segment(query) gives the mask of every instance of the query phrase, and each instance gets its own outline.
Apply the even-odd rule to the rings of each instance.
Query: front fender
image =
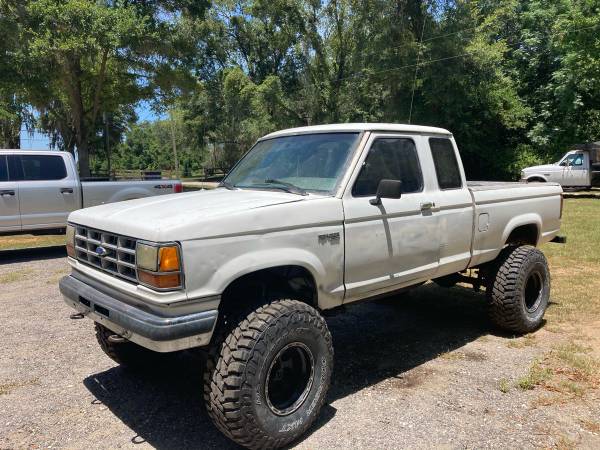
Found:
[[[211,285],[215,286],[218,291],[223,292],[228,285],[236,279],[242,276],[259,270],[282,266],[291,265],[300,266],[308,270],[315,280],[325,279],[326,271],[321,261],[313,254],[308,251],[297,248],[282,248],[257,251],[241,255],[232,259],[222,266],[213,275],[210,281]]]
[[[528,182],[529,182],[533,179],[541,179],[545,182],[548,182],[548,177],[540,173],[536,173],[534,174],[530,174],[526,175],[524,179]]]
[[[343,271],[344,264],[343,241],[323,242],[319,243],[318,235],[343,234],[341,224],[316,228],[297,229],[265,235],[252,235],[214,239],[187,241],[182,242],[187,295],[191,299],[221,295],[232,282],[244,275],[265,269],[283,266],[298,266],[307,270],[313,277],[316,284],[319,306],[325,310],[342,304],[344,294]]]

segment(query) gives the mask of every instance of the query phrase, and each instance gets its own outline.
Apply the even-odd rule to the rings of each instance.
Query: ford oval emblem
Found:
[[[108,252],[104,247],[100,246],[98,246],[95,250],[96,254],[101,257],[106,256],[106,255]]]

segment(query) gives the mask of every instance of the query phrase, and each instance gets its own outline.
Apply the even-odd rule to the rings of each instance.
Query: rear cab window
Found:
[[[453,144],[451,140],[446,138],[433,138],[429,138],[429,143],[435,168],[438,185],[441,190],[454,189],[461,189],[463,184],[459,166]]]
[[[42,181],[61,180],[67,177],[67,173],[64,161],[62,157],[58,155],[17,155],[9,157],[10,179],[14,181]]]
[[[352,195],[356,197],[375,196],[379,183],[382,179],[397,180],[402,181],[402,193],[409,193],[420,192],[423,188],[423,180],[422,173],[414,140],[408,138],[382,137],[374,140],[359,174],[352,188]]]
[[[0,182],[3,182],[8,181],[8,172],[7,159],[5,155],[0,155]]]

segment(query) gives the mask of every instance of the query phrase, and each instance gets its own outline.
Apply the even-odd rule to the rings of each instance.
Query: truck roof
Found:
[[[345,123],[341,124],[334,124],[300,127],[281,130],[266,135],[261,139],[267,139],[282,136],[300,134],[330,132],[352,132],[375,131],[398,132],[403,132],[421,134],[435,134],[452,135],[449,131],[445,129],[434,127],[405,124],[383,123]]]
[[[0,149],[0,154],[14,154],[37,155],[58,155],[63,154],[69,152],[65,152],[53,150],[33,150],[13,149]]]

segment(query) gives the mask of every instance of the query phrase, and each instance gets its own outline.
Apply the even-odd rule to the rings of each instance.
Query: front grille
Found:
[[[78,261],[92,266],[102,271],[123,279],[137,283],[136,260],[136,239],[97,230],[86,227],[75,225],[76,230],[75,237],[75,247],[76,257]]]

